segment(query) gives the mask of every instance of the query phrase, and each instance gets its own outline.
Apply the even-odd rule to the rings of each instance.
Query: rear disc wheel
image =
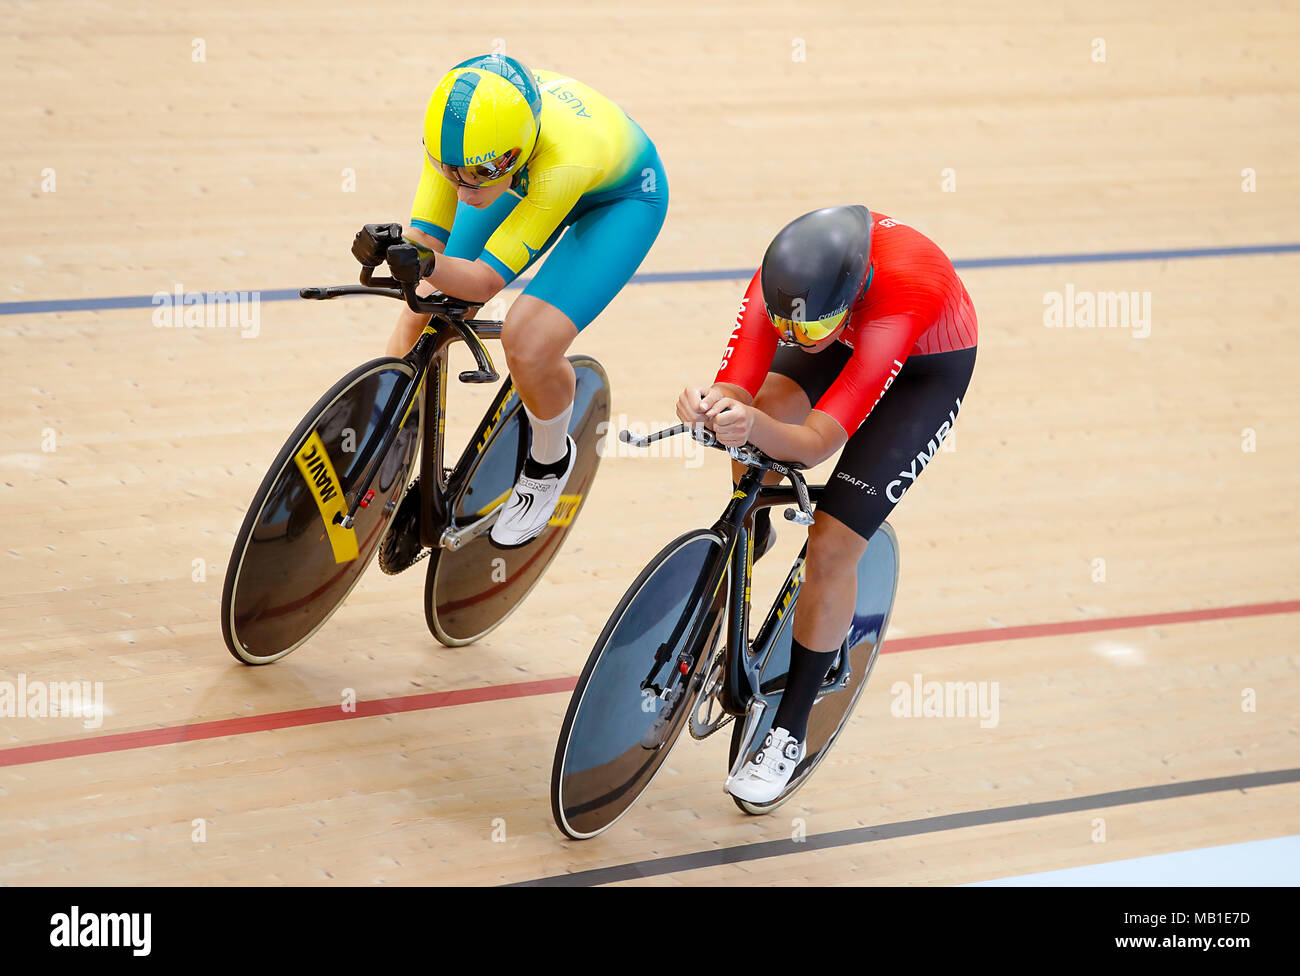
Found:
[[[858,566],[857,601],[848,637],[851,672],[847,686],[822,697],[814,704],[808,725],[805,754],[784,791],[769,804],[757,804],[732,797],[737,807],[748,814],[757,816],[771,813],[791,798],[810,778],[847,725],[869,679],[883,643],[895,595],[898,576],[898,543],[892,528],[885,522],[873,536]],[[770,730],[777,711],[789,664],[793,613],[788,615],[760,677],[760,687],[769,702],[751,742],[761,743]],[[730,749],[729,768],[733,767],[745,734],[746,723],[738,720],[733,727]]]
[[[588,356],[571,356],[577,380],[569,432],[577,447],[577,458],[556,510],[539,536],[520,548],[502,549],[492,544],[486,531],[457,549],[434,548],[426,574],[425,597],[426,622],[431,633],[446,646],[460,646],[476,642],[497,627],[522,603],[558,554],[589,494],[601,459],[597,447],[605,434],[610,402],[608,378],[599,363]],[[463,528],[480,520],[504,503],[515,483],[529,445],[528,422],[521,402],[507,380],[498,399],[499,409],[490,411],[483,443],[473,456],[466,481],[451,503],[451,529]]]

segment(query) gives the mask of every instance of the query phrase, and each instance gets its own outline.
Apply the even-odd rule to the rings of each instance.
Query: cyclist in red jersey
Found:
[[[751,442],[772,457],[812,467],[845,448],[828,482],[809,533],[804,582],[794,618],[791,668],[772,729],[759,750],[725,786],[734,796],[756,803],[768,803],[782,792],[804,752],[808,720],[816,694],[848,634],[856,598],[857,567],[870,538],[951,433],[973,370],[977,343],[977,320],[969,295],[943,250],[917,231],[861,205],[816,210],[788,224],[773,240],[740,305],[736,323],[712,387],[688,387],[678,400],[677,414],[684,422],[708,424],[726,446]],[[755,516],[755,556],[760,557],[775,542],[767,509]]]

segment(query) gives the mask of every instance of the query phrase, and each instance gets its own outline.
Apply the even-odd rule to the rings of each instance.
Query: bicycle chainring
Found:
[[[721,709],[717,696],[723,686],[724,678],[722,657],[718,655],[690,718],[690,732],[693,738],[700,740],[706,738],[726,725],[734,717]]]
[[[378,560],[381,570],[388,575],[396,575],[408,569],[430,554],[431,550],[421,546],[419,534],[420,500],[419,480],[418,476],[407,489],[391,521],[378,550]]]

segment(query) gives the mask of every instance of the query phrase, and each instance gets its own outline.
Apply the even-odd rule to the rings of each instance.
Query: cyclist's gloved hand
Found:
[[[372,223],[365,225],[355,236],[351,251],[355,258],[365,267],[374,268],[383,262],[389,247],[402,243],[402,225],[395,223],[380,224]]]
[[[416,283],[432,274],[435,261],[435,252],[408,241],[388,247],[386,258],[393,277],[399,282]]]

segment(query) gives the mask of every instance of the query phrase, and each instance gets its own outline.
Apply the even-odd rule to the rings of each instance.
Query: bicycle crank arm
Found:
[[[759,697],[754,697],[750,702],[745,719],[745,723],[741,743],[738,749],[735,762],[729,773],[728,778],[737,776],[746,763],[753,745],[754,740],[767,704],[765,700]]]
[[[840,649],[840,656],[830,670],[816,696],[816,700],[846,688],[852,676],[851,662],[847,642]]]
[[[450,551],[457,551],[469,542],[488,532],[497,520],[501,510],[500,505],[486,515],[467,526],[460,528],[446,527],[438,543],[441,547]]]

